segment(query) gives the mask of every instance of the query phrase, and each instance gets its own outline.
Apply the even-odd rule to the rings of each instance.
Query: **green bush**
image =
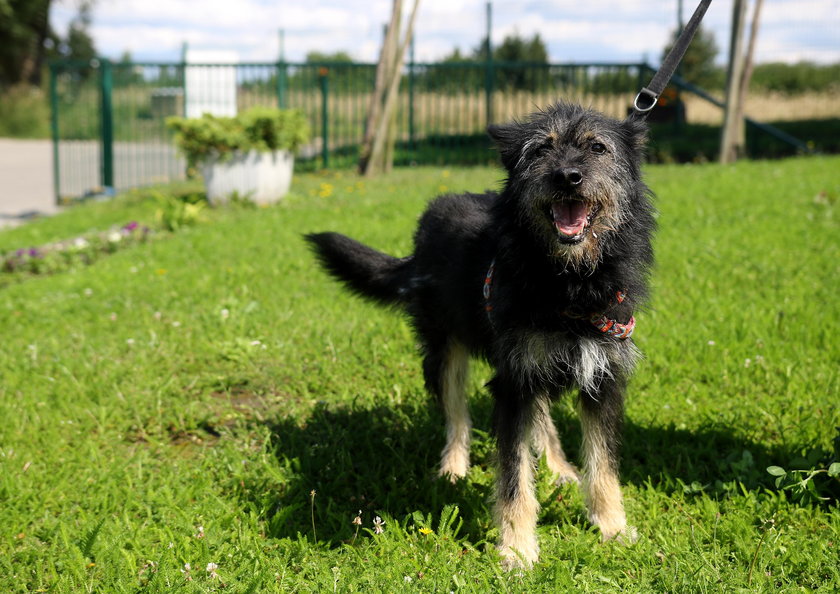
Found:
[[[298,110],[285,110],[263,107],[254,107],[234,117],[223,117],[206,114],[199,118],[172,117],[167,119],[167,126],[176,131],[175,142],[187,159],[190,168],[209,160],[228,160],[235,152],[288,150],[293,153],[310,138],[310,127],[303,113]]]
[[[751,83],[752,89],[760,91],[772,91],[790,94],[809,92],[835,92],[840,90],[840,63],[823,65],[805,61],[794,64],[778,63],[759,64],[755,67]]]
[[[43,92],[39,88],[26,85],[18,85],[7,89],[2,92],[2,100],[0,100],[0,137],[29,138],[49,138],[49,123],[50,119],[49,108]]]

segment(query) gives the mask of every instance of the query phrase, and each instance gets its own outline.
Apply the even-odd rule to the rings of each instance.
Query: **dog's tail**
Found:
[[[397,258],[378,251],[341,234],[329,232],[304,235],[305,239],[309,242],[323,267],[333,276],[341,281],[355,293],[383,304],[399,304],[406,300],[411,282],[412,270],[412,257]]]

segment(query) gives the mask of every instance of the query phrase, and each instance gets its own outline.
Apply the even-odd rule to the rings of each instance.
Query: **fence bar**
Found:
[[[486,59],[485,82],[486,118],[486,123],[488,126],[494,122],[493,111],[494,71],[492,43],[491,37],[492,29],[492,3],[488,1],[486,5]]]
[[[58,118],[59,110],[57,84],[57,65],[53,63],[49,63],[49,92],[51,111],[50,121],[52,141],[53,167],[53,184],[55,203],[60,205],[60,178],[59,143],[60,140]]]
[[[277,75],[276,86],[277,102],[278,108],[283,109],[287,108],[287,100],[286,91],[287,83],[286,79],[287,75],[287,64],[282,60],[277,63]]]
[[[410,42],[410,57],[408,69],[408,122],[409,150],[412,154],[415,149],[415,105],[414,101],[415,89],[415,43],[413,35]]]
[[[101,121],[100,128],[101,152],[100,156],[101,186],[107,191],[111,190],[114,186],[113,129],[113,105],[112,101],[113,81],[112,65],[110,61],[103,58],[100,62]]]
[[[759,122],[748,117],[744,117],[746,124],[750,125],[775,138],[780,141],[807,153],[814,153],[815,151],[805,143],[789,134],[769,124]],[[696,86],[677,75],[674,75],[670,82],[679,88],[688,91],[722,109],[725,109],[725,103],[715,98],[702,89]]]
[[[410,58],[399,95],[395,124],[394,165],[492,164],[498,162],[484,131],[487,123],[525,117],[536,106],[545,106],[562,99],[590,106],[612,117],[622,118],[648,67],[642,64],[588,63],[547,65],[543,63],[494,60],[418,64]],[[157,63],[113,63],[103,59],[99,61],[59,61],[50,64],[50,98],[56,199],[183,179],[184,161],[176,152],[164,123],[167,116],[183,114],[191,93],[197,98],[201,89],[188,86],[185,62]],[[376,64],[335,61],[315,63],[288,63],[282,57],[273,63],[223,65],[236,71],[227,84],[239,112],[254,106],[283,106],[301,110],[314,128],[314,140],[302,147],[295,166],[300,170],[351,166],[358,161],[369,95],[375,76]],[[758,129],[764,139],[768,134],[799,151],[810,151],[807,145],[776,128],[748,120],[751,133]],[[675,76],[674,84],[719,106],[720,102]],[[188,68],[211,69],[222,65],[190,64]]]
[[[320,84],[322,99],[321,111],[322,127],[322,150],[323,168],[329,168],[329,147],[328,124],[329,115],[328,102],[329,89],[328,76],[328,70],[325,66],[319,69],[320,80]]]

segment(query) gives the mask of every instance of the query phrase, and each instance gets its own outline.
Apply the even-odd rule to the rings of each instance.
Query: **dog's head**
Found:
[[[503,164],[508,171],[506,196],[515,210],[517,222],[529,228],[545,245],[549,255],[570,267],[593,266],[601,259],[605,243],[619,233],[623,224],[633,215],[634,201],[644,199],[645,188],[639,175],[646,137],[646,126],[638,120],[619,121],[576,105],[560,103],[530,116],[526,121],[488,127],[488,131],[499,149]]]

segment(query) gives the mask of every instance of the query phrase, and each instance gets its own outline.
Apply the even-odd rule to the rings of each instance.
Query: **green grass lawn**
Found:
[[[404,318],[353,298],[317,269],[301,238],[304,232],[333,229],[400,256],[409,252],[414,223],[429,198],[442,191],[478,190],[499,185],[500,171],[492,169],[403,169],[371,182],[346,173],[299,175],[285,203],[266,209],[234,207],[208,210],[203,222],[52,276],[20,277],[0,290],[0,591],[371,592],[837,591],[840,587],[840,481],[820,471],[809,483],[827,502],[794,498],[802,489],[779,489],[766,467],[825,470],[840,446],[838,405],[840,237],[836,215],[840,193],[840,157],[822,157],[735,165],[651,166],[646,173],[660,212],[652,308],[637,316],[636,341],[646,354],[629,389],[622,477],[628,515],[641,537],[634,546],[598,542],[575,486],[554,487],[544,467],[539,472],[541,562],[530,573],[504,573],[497,563],[490,509],[493,476],[487,365],[475,365],[470,385],[475,426],[472,470],[454,487],[433,474],[444,438],[442,416],[425,395],[414,339]],[[106,203],[87,204],[0,235],[0,253],[136,220],[152,225],[158,202],[140,190]],[[570,397],[554,411],[569,456],[578,457],[580,429]],[[384,519],[384,533],[373,534],[374,516]],[[361,530],[351,522],[361,512]]]

